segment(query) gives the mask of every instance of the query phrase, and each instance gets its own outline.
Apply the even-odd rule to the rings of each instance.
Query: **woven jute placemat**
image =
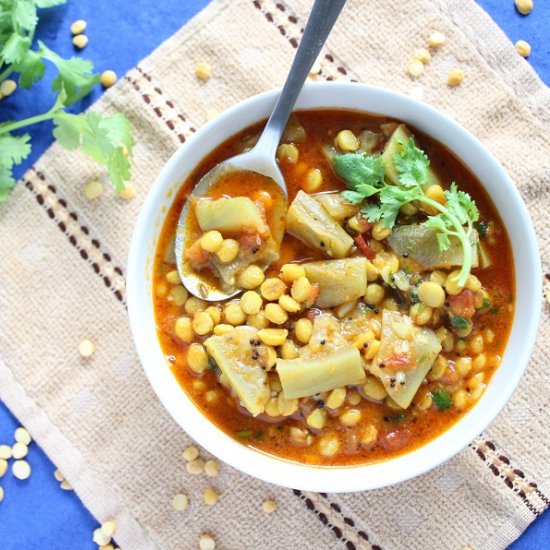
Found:
[[[468,544],[476,549],[505,548],[550,504],[549,427],[550,373],[544,346],[550,335],[550,311],[546,304],[536,349],[518,391],[497,420],[457,457],[427,474],[400,485],[369,492],[342,495],[309,493],[270,486],[224,466],[216,478],[188,475],[181,453],[191,442],[162,408],[145,377],[133,348],[125,306],[125,261],[135,220],[149,187],[168,158],[205,120],[209,109],[221,110],[253,94],[278,86],[284,81],[311,4],[305,0],[216,0],[107,92],[93,108],[104,112],[123,111],[132,121],[137,139],[132,182],[138,191],[135,200],[124,201],[108,193],[93,203],[84,198],[83,187],[92,178],[105,178],[96,165],[55,145],[25,174],[7,204],[0,206],[0,232],[5,236],[0,271],[0,397],[30,431],[75,488],[84,503],[100,521],[114,517],[118,526],[115,538],[124,549],[196,548],[200,533],[212,532],[220,548],[356,548],[459,549]],[[349,1],[327,44],[317,79],[356,80],[416,95],[455,118],[488,146],[516,183],[532,214],[546,271],[550,257],[549,196],[550,93],[501,32],[473,0],[422,0],[373,2]],[[412,82],[403,68],[415,49],[424,46],[430,30],[443,31],[449,40],[433,57],[422,78]],[[98,349],[90,361],[79,358],[77,345],[84,336],[94,338]],[[450,90],[445,75],[456,65],[467,72],[463,85]],[[204,83],[193,76],[197,61],[206,61],[212,65],[213,77]],[[202,503],[202,492],[212,484],[221,494],[220,502],[209,508]],[[181,490],[191,497],[187,511],[175,512],[170,501]],[[260,505],[265,498],[275,498],[279,505],[275,513],[267,516]]]

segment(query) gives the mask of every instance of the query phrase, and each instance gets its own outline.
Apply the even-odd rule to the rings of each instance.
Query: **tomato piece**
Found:
[[[384,361],[384,365],[390,369],[399,370],[408,370],[414,366],[414,362],[410,355],[400,354],[394,354]]]
[[[254,230],[244,230],[241,234],[239,238],[239,243],[240,249],[244,251],[249,250],[259,249],[262,244],[262,240],[259,233]]]
[[[200,246],[200,242],[196,241],[190,248],[186,249],[185,253],[185,257],[188,262],[193,270],[198,271],[204,268],[208,263],[210,259],[211,253],[205,250]]]
[[[313,284],[310,292],[306,300],[304,301],[303,306],[306,308],[311,308],[314,306],[315,302],[318,297],[320,292],[319,285],[320,284],[317,283]]]
[[[375,223],[369,222],[361,215],[359,216],[358,217],[358,229],[361,234],[364,234],[370,232]]]
[[[411,431],[406,428],[401,428],[389,432],[381,436],[379,440],[380,445],[386,449],[394,451],[402,448],[409,443],[412,436]]]
[[[369,245],[365,240],[362,234],[355,236],[354,240],[359,250],[366,258],[370,260],[374,259],[376,253]]]
[[[450,309],[453,314],[469,320],[475,313],[475,295],[470,289],[464,289],[459,294],[448,296],[448,300]]]

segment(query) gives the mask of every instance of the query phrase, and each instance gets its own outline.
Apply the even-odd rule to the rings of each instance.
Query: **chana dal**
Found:
[[[355,465],[384,460],[419,447],[447,430],[479,400],[503,356],[514,312],[514,270],[509,240],[499,215],[475,176],[442,144],[397,121],[350,111],[323,110],[299,112],[291,118],[276,155],[289,190],[288,210],[281,216],[275,210],[277,189],[257,175],[238,174],[219,184],[208,198],[193,205],[185,261],[214,285],[240,288],[243,293],[224,302],[207,302],[190,295],[180,281],[173,251],[173,239],[179,214],[192,188],[212,166],[254,145],[262,125],[248,128],[213,151],[182,186],[166,219],[156,253],[154,273],[154,302],[159,338],[167,361],[180,384],[204,415],[230,436],[255,449],[296,462],[323,465]]]

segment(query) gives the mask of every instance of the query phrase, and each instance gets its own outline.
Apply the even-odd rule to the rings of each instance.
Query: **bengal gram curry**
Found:
[[[480,399],[504,352],[514,312],[514,273],[510,243],[498,213],[473,174],[444,145],[397,121],[349,111],[322,110],[299,112],[291,117],[276,156],[288,187],[288,205],[281,212],[278,187],[261,176],[236,172],[214,187],[208,197],[193,200],[184,265],[224,291],[240,288],[243,292],[223,302],[207,302],[188,294],[178,275],[173,245],[178,217],[193,186],[214,165],[253,146],[262,126],[253,126],[228,140],[209,155],[180,189],[162,229],[154,266],[154,304],[160,343],[174,375],[201,412],[220,429],[245,445],[275,456],[302,463],[322,465],[356,465],[384,460],[421,446],[446,431]]]

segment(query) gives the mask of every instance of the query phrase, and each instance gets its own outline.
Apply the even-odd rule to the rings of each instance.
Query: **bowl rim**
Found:
[[[169,192],[185,178],[178,176],[193,150],[201,147],[201,141],[210,136],[215,136],[208,152],[228,138],[218,138],[231,127],[228,137],[249,126],[239,122],[257,112],[262,112],[257,121],[268,116],[280,91],[275,89],[248,98],[234,105],[203,126],[174,153],[158,175],[141,208],[132,236],[127,265],[127,304],[131,331],[141,364],[160,402],[184,431],[208,451],[236,469],[265,481],[295,489],[328,492],[347,492],[374,489],[402,482],[422,474],[450,459],[473,441],[499,414],[515,390],[528,363],[537,335],[541,311],[540,294],[542,290],[540,257],[535,234],[527,209],[515,185],[496,159],[480,141],[449,116],[424,103],[394,91],[358,83],[325,82],[305,84],[295,109],[339,109],[381,114],[408,122],[410,117],[400,117],[387,112],[387,107],[378,111],[368,108],[349,107],[349,103],[392,104],[392,112],[414,112],[414,118],[436,126],[435,131],[424,131],[423,123],[409,122],[414,126],[445,145],[476,175],[493,201],[505,225],[511,242],[515,272],[515,290],[516,310],[503,361],[494,374],[483,396],[475,406],[445,432],[421,447],[385,461],[352,466],[334,467],[301,464],[269,455],[248,447],[230,437],[203,416],[180,386],[168,368],[159,368],[160,348],[156,332],[150,333],[151,321],[143,312],[152,311],[152,294],[149,287],[156,238],[164,220],[161,205],[170,206],[175,194]],[[489,181],[481,175],[494,177],[506,192],[493,196],[487,187]],[[505,211],[511,210],[515,216],[509,224],[497,202],[502,203]],[[188,161],[187,174],[203,160],[201,156],[197,162]],[[449,145],[449,141],[462,144],[459,150]],[[510,349],[513,341],[521,342],[521,346]],[[508,365],[506,376],[496,376]],[[525,302],[518,308],[520,284],[521,297]],[[472,163],[481,163],[479,169],[473,170]],[[518,271],[519,260],[527,263]],[[499,390],[488,391],[499,382]]]

